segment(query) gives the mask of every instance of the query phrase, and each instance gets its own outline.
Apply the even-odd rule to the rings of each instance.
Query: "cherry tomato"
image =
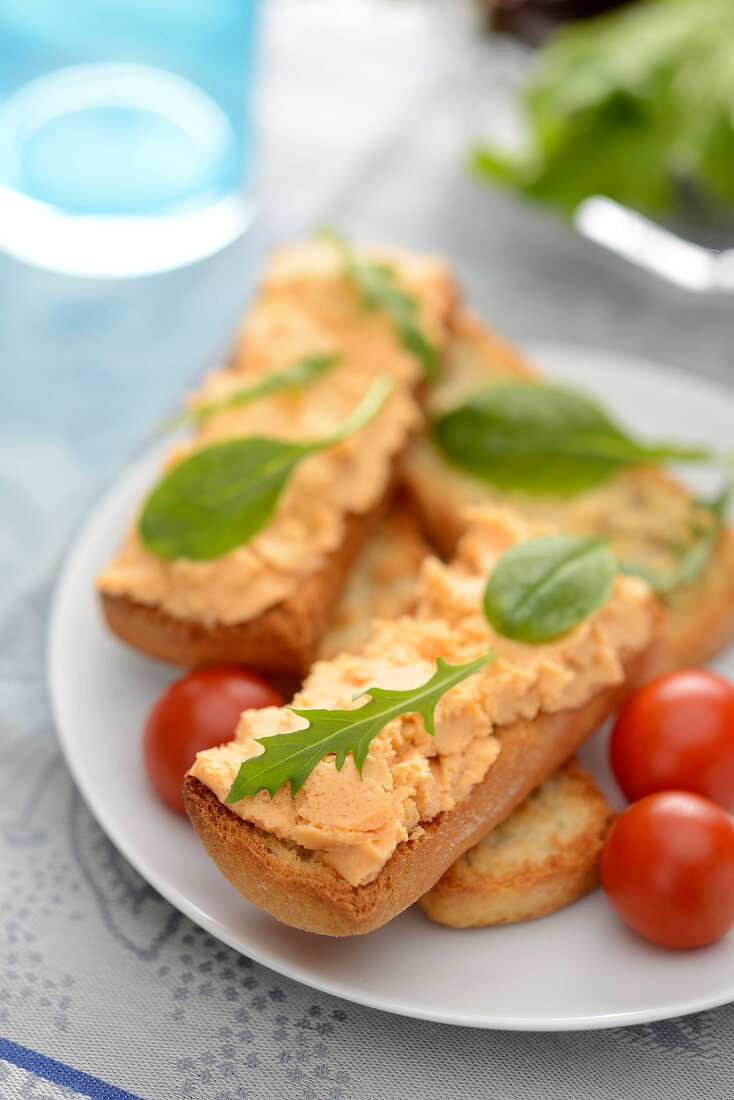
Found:
[[[611,734],[610,754],[613,771],[622,790],[630,801],[659,790],[688,790],[711,799],[730,811],[734,810],[734,686],[719,676],[703,669],[689,668],[663,675],[635,691],[622,706]]]
[[[231,740],[242,710],[282,705],[283,699],[268,683],[256,674],[240,667],[223,665],[199,668],[169,685],[160,696],[149,713],[143,735],[143,755],[150,782],[161,799],[174,810],[185,813],[182,791],[185,774],[193,762],[197,752]]]
[[[722,809],[709,800],[687,792],[669,791],[649,795],[629,807],[613,824],[601,854],[600,871],[602,885],[612,905],[621,919],[643,936],[666,947],[691,948],[713,943],[734,926],[734,822]]]

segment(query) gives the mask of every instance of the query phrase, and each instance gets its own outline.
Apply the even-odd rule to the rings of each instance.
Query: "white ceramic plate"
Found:
[[[468,1026],[536,1030],[601,1028],[666,1018],[734,1000],[734,933],[706,950],[674,953],[651,945],[623,927],[599,891],[553,916],[535,922],[492,929],[450,930],[432,924],[416,906],[368,937],[338,940],[322,938],[285,927],[243,900],[208,859],[187,822],[169,812],[151,793],[141,764],[140,733],[148,709],[164,685],[179,672],[144,658],[114,639],[104,627],[92,586],[94,575],[118,542],[136,502],[154,479],[162,452],[159,446],[142,457],[104,496],[74,544],[59,580],[50,624],[49,671],[52,702],[65,757],[88,805],[112,841],[157,891],[215,937],[282,974],[349,1000],[409,1016]],[[549,372],[598,394],[626,423],[651,438],[666,436],[729,448],[734,434],[734,391],[648,364],[600,352],[556,347],[534,348],[537,359]],[[611,797],[618,798],[605,764],[603,733],[586,746],[581,756]],[[719,668],[734,679],[734,652],[721,658]]]

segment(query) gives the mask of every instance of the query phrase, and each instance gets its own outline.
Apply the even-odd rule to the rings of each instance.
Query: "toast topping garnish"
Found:
[[[254,437],[221,441],[195,451],[174,467],[155,488],[145,504],[139,523],[140,538],[150,552],[164,559],[211,560],[247,543],[267,524],[294,469],[304,458],[339,444],[362,429],[376,417],[395,388],[391,379],[385,376],[375,379],[361,402],[334,431],[320,439],[296,443],[288,441]]]
[[[233,742],[199,754],[191,772],[224,802],[243,764],[251,761],[244,774],[278,759],[275,742],[285,737],[285,759],[304,741],[304,726],[317,712],[335,718],[334,711],[347,711],[352,721],[361,722],[361,709],[353,697],[377,685],[394,692],[423,690],[436,671],[438,658],[454,667],[481,660],[482,667],[442,693],[436,704],[434,737],[410,702],[371,739],[366,753],[357,762],[346,744],[307,746],[319,760],[305,778],[295,771],[298,789],[293,793],[277,772],[266,776],[276,793],[263,789],[229,805],[232,812],[280,838],[320,852],[320,858],[355,886],[374,879],[399,843],[415,835],[419,825],[456,806],[485,775],[501,750],[495,728],[581,706],[603,688],[623,681],[625,659],[649,646],[658,620],[647,585],[638,578],[616,574],[608,600],[584,620],[555,640],[531,645],[496,634],[484,615],[483,598],[488,576],[509,547],[541,532],[500,508],[477,512],[453,562],[446,564],[429,555],[421,565],[412,614],[374,623],[372,637],[358,650],[317,662],[291,706],[244,712]],[[484,655],[496,651],[496,659],[486,664]],[[329,719],[318,726],[320,737]]]
[[[306,727],[276,736],[256,739],[265,751],[242,764],[224,802],[233,803],[266,789],[273,798],[276,791],[288,783],[293,798],[319,762],[332,753],[337,771],[342,770],[347,754],[351,755],[361,778],[370,744],[390,721],[408,713],[421,715],[427,733],[435,737],[435,706],[447,690],[480,671],[496,655],[488,654],[462,665],[450,666],[438,656],[434,675],[421,686],[401,690],[370,687],[354,693],[353,701],[370,696],[358,709],[349,710],[306,709],[286,708],[307,722]]]

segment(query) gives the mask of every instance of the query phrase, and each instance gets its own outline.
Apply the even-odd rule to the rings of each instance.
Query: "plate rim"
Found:
[[[75,528],[55,573],[44,638],[44,668],[54,729],[65,763],[85,804],[104,834],[138,873],[167,902],[220,942],[275,972],[301,984],[355,1004],[402,1017],[446,1025],[518,1032],[549,1032],[605,1030],[662,1021],[734,1003],[734,983],[730,990],[664,1007],[561,1017],[513,1017],[442,1012],[362,994],[357,990],[349,993],[330,980],[321,980],[257,948],[246,947],[217,920],[206,913],[147,865],[105,813],[104,801],[88,788],[80,774],[60,713],[62,707],[58,683],[58,640],[62,632],[63,608],[72,583],[75,561],[98,527],[99,519],[123,481],[133,478],[137,469],[148,467],[167,442],[161,439],[151,442],[115,471],[96,495]],[[632,374],[649,373],[659,382],[661,376],[688,390],[694,382],[701,392],[706,391],[711,399],[722,399],[734,409],[734,388],[706,376],[700,378],[680,367],[614,349],[550,340],[528,340],[519,345],[533,362],[569,356],[590,358],[590,372]]]

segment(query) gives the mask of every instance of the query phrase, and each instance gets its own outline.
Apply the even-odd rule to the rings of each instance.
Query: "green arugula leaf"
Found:
[[[604,540],[574,535],[561,534],[537,537],[518,544],[504,553],[490,575],[484,594],[484,612],[491,626],[500,634],[521,642],[538,643],[550,640],[566,632],[593,613],[610,596],[615,576],[615,561],[607,544]]]
[[[395,272],[389,265],[360,259],[342,236],[330,229],[323,229],[320,234],[330,241],[341,254],[346,272],[357,289],[363,308],[369,311],[381,310],[389,317],[402,344],[421,363],[425,377],[431,381],[439,376],[440,363],[438,352],[419,326],[418,306],[415,299],[401,288]]]
[[[525,381],[503,381],[484,388],[453,409],[438,417],[432,424],[433,439],[448,461],[468,473],[502,489],[537,494],[569,495],[594,486],[623,467],[672,461],[711,462],[716,456],[708,449],[667,444],[642,444],[623,432],[602,409],[585,397],[567,389]]]
[[[266,525],[293,470],[306,456],[325,449],[356,433],[378,414],[395,386],[389,378],[381,376],[374,380],[365,397],[333,433],[317,441],[293,442],[254,437],[220,441],[195,451],[174,467],[159,483],[148,497],[139,522],[140,537],[150,552],[166,560],[185,558],[196,560],[214,559],[247,542]]]
[[[371,698],[361,707],[349,710],[299,709],[289,708],[300,717],[307,719],[309,725],[300,730],[256,739],[265,749],[263,753],[242,763],[225,801],[230,804],[255,795],[262,790],[267,790],[271,797],[286,783],[290,783],[291,795],[295,795],[316,766],[328,754],[335,754],[336,770],[341,770],[347,755],[351,753],[360,776],[372,741],[391,720],[407,713],[421,714],[428,734],[435,735],[434,710],[437,703],[448,690],[483,668],[495,655],[487,654],[465,664],[452,666],[438,657],[436,671],[426,683],[416,688],[398,690],[373,687],[355,694],[354,700],[368,694]]]
[[[643,563],[630,560],[620,560],[618,566],[621,572],[641,576],[648,583],[656,594],[664,596],[679,586],[694,583],[704,571],[711,558],[724,524],[728,507],[732,494],[732,485],[730,481],[712,500],[697,500],[695,504],[709,513],[710,521],[705,524],[696,524],[692,532],[694,539],[691,544],[680,549],[676,567],[667,571],[653,569]]]
[[[341,362],[342,356],[337,353],[323,353],[304,357],[282,370],[274,372],[250,386],[241,388],[218,400],[193,406],[167,421],[163,429],[167,431],[186,423],[200,423],[217,413],[230,408],[248,404],[277,392],[297,390],[306,387]]]
[[[731,105],[734,100],[734,69],[730,61],[734,36],[734,7],[729,0],[650,0],[625,6],[606,15],[566,26],[554,32],[540,51],[521,98],[527,133],[526,145],[516,153],[489,144],[474,150],[471,166],[480,178],[508,186],[570,214],[583,199],[600,193],[648,214],[675,211],[690,193],[700,198],[702,207],[725,206],[734,199],[734,124]]]

